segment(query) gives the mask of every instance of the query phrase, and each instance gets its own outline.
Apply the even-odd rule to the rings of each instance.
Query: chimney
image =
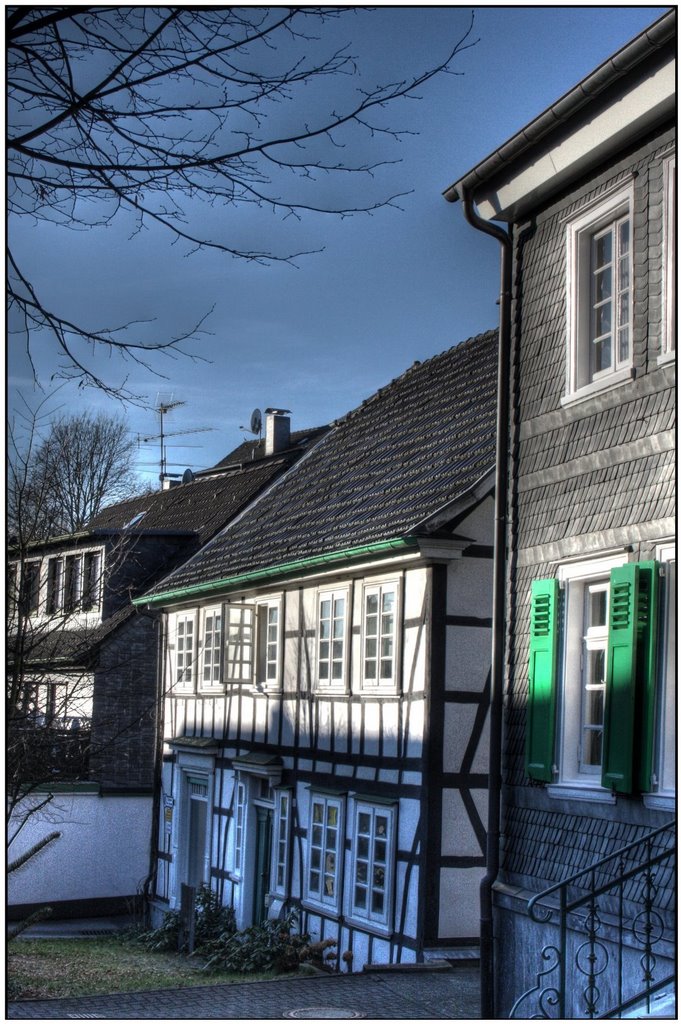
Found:
[[[265,455],[268,456],[284,450],[290,446],[290,410],[282,409],[269,408],[265,409],[266,417]]]

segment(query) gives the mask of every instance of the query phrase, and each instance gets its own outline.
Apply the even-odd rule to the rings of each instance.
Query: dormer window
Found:
[[[100,604],[102,556],[98,550],[55,557],[47,559],[47,578],[45,612],[49,615],[61,614],[66,615],[97,610]]]
[[[129,530],[133,528],[138,525],[146,514],[147,510],[143,510],[135,515],[123,526],[123,530]]]

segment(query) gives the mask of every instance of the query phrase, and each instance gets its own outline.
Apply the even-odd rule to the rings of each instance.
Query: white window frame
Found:
[[[306,902],[331,914],[340,914],[344,860],[344,831],[345,801],[343,797],[312,792],[310,796],[308,829],[306,849],[305,878],[304,894]],[[334,878],[334,890],[331,894],[325,890],[325,878]],[[335,810],[337,824],[335,828],[329,822],[329,812]],[[315,806],[322,809],[322,822],[315,822]],[[329,863],[328,856],[335,856],[335,868],[333,872],[327,870]],[[315,856],[319,850],[319,857]]]
[[[244,856],[247,821],[247,794],[245,782],[238,777],[235,783],[234,798],[234,835],[232,847],[232,872],[236,879],[241,880],[244,874]]]
[[[362,692],[376,694],[385,693],[394,695],[399,691],[401,621],[401,588],[399,580],[392,578],[364,582],[361,595],[362,604],[361,617],[361,670],[360,675]],[[381,676],[381,642],[384,637],[382,632],[383,596],[389,593],[394,594],[392,646],[392,670],[390,676]],[[368,632],[368,619],[373,617],[373,613],[369,613],[367,609],[368,598],[374,595],[378,597],[377,625],[378,629],[376,636]],[[367,664],[376,661],[376,676],[367,675]],[[376,657],[368,656],[370,642],[376,640]]]
[[[631,379],[633,375],[634,271],[633,243],[634,207],[633,180],[595,203],[568,222],[566,237],[567,297],[567,371],[566,394],[562,401],[563,405],[585,399]],[[591,368],[591,352],[592,314],[594,303],[592,292],[592,249],[594,237],[624,218],[629,220],[629,285],[628,356],[620,359],[616,351],[616,325],[612,323],[612,342],[611,367],[594,373]],[[613,286],[613,319],[616,313],[617,288]]]
[[[88,549],[82,552],[81,579],[80,608],[83,614],[99,614],[101,609],[104,556],[102,549]],[[92,602],[89,607],[83,608],[83,599],[86,589],[92,592]],[[91,565],[94,565],[96,574],[94,580],[86,578],[93,575]]]
[[[255,599],[254,683],[257,688],[263,690],[277,690],[281,689],[283,641],[283,624],[282,620],[283,602],[281,596]],[[271,621],[273,615],[276,615],[276,622]]]
[[[664,190],[663,211],[663,315],[661,352],[658,361],[665,362],[674,358],[676,351],[676,272],[677,207],[676,184],[676,157],[673,153],[664,160],[663,169],[663,186]]]
[[[100,548],[58,553],[58,555],[48,556],[44,559],[44,581],[45,595],[44,614],[49,617],[56,615],[67,616],[100,616],[101,606],[103,553]],[[92,590],[92,601],[88,607],[83,608],[83,601],[86,590],[90,591],[90,587],[86,587],[86,570],[91,564],[95,564],[97,574]],[[71,566],[74,573],[73,580],[73,604],[67,607],[67,563]],[[51,566],[54,566],[54,587],[50,582]]]
[[[193,693],[195,689],[197,658],[197,613],[196,609],[184,612],[177,612],[172,616],[171,625],[171,638],[169,644],[173,685],[173,690],[180,693]],[[185,661],[187,654],[185,629],[189,622],[192,626],[192,644],[189,664]],[[182,644],[180,644],[180,625],[183,626]],[[183,677],[189,668],[188,678]],[[180,655],[182,659],[182,666],[179,665]],[[182,671],[183,678],[179,678]]]
[[[61,613],[63,605],[64,559],[60,556],[52,556],[47,558],[45,614],[49,616]],[[52,570],[53,572],[53,579],[51,580]]]
[[[393,899],[397,810],[396,805],[354,799],[351,883],[349,887],[347,912],[349,917],[361,927],[368,926],[388,934],[392,931]],[[377,820],[385,818],[387,825],[386,836],[376,835]],[[360,817],[369,818],[369,832],[360,833]],[[375,908],[372,894],[383,896],[383,906],[380,911]],[[376,873],[383,871],[383,886],[374,885]],[[366,898],[364,907],[358,900],[358,892],[364,893]],[[381,852],[385,858],[381,863]]]
[[[190,854],[189,845],[191,837],[191,812],[192,800],[206,804],[206,820],[204,838],[204,854],[200,885],[209,884],[212,855],[212,828],[213,776],[204,768],[183,767],[181,771],[182,795],[183,803],[180,863],[181,869],[181,878],[185,881],[188,877]]]
[[[289,789],[277,789],[274,795],[274,805],[272,863],[270,889],[272,893],[284,897],[288,896],[288,889],[290,854],[290,843],[293,805],[293,792]]]
[[[657,809],[674,812],[676,805],[676,629],[677,622],[676,561],[676,546],[672,542],[657,545],[654,558],[660,562],[664,572],[664,599],[662,605],[660,665],[658,671],[658,696],[654,759],[655,791],[644,795],[644,805]]]
[[[200,618],[200,654],[198,676],[198,688],[204,692],[223,692],[223,610],[221,605],[202,608]],[[210,632],[211,644],[206,643],[208,623],[212,620],[212,627]],[[219,628],[215,629],[215,617],[219,618]],[[207,669],[210,677],[206,679]],[[215,639],[217,634],[217,645]]]
[[[349,658],[348,654],[351,642],[351,636],[348,628],[350,621],[350,587],[339,587],[329,590],[319,590],[317,598],[317,638],[315,679],[317,688],[324,691],[345,692],[347,688],[348,668]],[[336,603],[341,600],[345,603],[342,619],[342,634],[338,637],[334,637],[335,622],[340,617],[336,615]],[[330,616],[324,616],[329,622],[329,637],[322,637],[322,609],[325,602],[329,603]],[[334,656],[336,652],[334,648],[335,644],[340,644],[341,650],[340,658]],[[335,663],[340,665],[340,674],[333,675]],[[324,679],[322,676],[324,662],[328,673]]]
[[[263,596],[244,602],[229,602],[224,605],[224,656],[223,679],[227,685],[245,684],[254,686],[261,691],[277,691],[281,690],[283,650],[283,600],[280,594],[275,596]],[[241,657],[236,661],[230,660],[230,652],[235,649],[246,651],[249,656]],[[236,676],[231,674],[234,665],[241,666],[242,671]],[[238,640],[231,640],[233,630],[244,635]],[[239,618],[240,622],[229,622],[233,618]],[[276,614],[276,623],[269,621]]]
[[[27,576],[29,568],[33,570],[37,567],[37,586],[35,594],[35,606],[28,602],[23,613],[28,617],[36,617],[41,614],[43,602],[43,579],[42,564],[40,559],[28,559],[21,564],[21,569],[19,575],[19,600],[22,601],[25,593],[25,582],[24,577]]]
[[[628,563],[628,554],[621,552],[594,559],[562,564],[557,571],[563,594],[563,626],[560,680],[557,781],[546,788],[549,795],[563,798],[572,796],[601,802],[615,803],[616,797],[601,785],[601,768],[580,765],[587,656],[590,650],[607,647],[607,628],[585,629],[585,599],[589,587],[608,585],[611,570]]]
[[[250,684],[253,679],[255,656],[255,605],[251,603],[229,602],[223,606],[223,679],[227,685]],[[232,651],[239,654],[235,660],[229,656]],[[232,674],[236,665],[241,669],[237,674]]]

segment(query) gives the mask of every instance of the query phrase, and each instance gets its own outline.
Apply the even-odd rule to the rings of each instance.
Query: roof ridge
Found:
[[[370,405],[380,398],[384,397],[386,392],[413,373],[418,371],[444,356],[471,346],[492,334],[498,335],[498,328],[490,328],[453,345],[446,349],[423,360],[416,360],[400,374],[378,389],[356,407],[348,412],[338,419],[331,422],[330,427],[341,427],[347,422],[354,418]]]

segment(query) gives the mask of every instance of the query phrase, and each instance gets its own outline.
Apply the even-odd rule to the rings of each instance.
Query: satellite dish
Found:
[[[193,482],[194,478],[194,474],[190,468],[187,468],[184,472],[182,478],[182,484],[187,484]]]
[[[260,435],[262,426],[262,415],[259,408],[255,408],[251,414],[250,425],[250,429],[252,433]]]

